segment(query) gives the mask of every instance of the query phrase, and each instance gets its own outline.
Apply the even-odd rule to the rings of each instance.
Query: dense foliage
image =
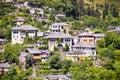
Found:
[[[1,80],[26,80],[27,79],[28,80],[30,75],[32,74],[32,68],[30,68],[27,70],[21,70],[18,68],[11,68],[8,72],[4,74],[0,74],[0,76]]]
[[[5,60],[11,63],[17,63],[18,65],[18,57],[20,53],[20,49],[21,49],[19,44],[11,45],[12,44],[8,44],[5,46],[4,53]]]
[[[38,76],[40,75],[38,74],[65,74],[69,72],[72,74],[72,78],[75,80],[107,80],[105,79],[112,80],[119,80],[120,76],[120,33],[108,32],[106,32],[108,28],[110,28],[115,27],[120,25],[120,0],[28,0],[28,5],[34,8],[34,7],[38,7],[44,9],[44,17],[48,18],[50,20],[42,21],[38,21],[35,16],[40,16],[36,13],[32,15],[30,14],[30,10],[27,8],[18,8],[14,7],[12,3],[6,2],[0,2],[0,37],[4,37],[8,40],[10,40],[11,32],[11,28],[15,26],[15,23],[12,21],[14,20],[18,17],[24,17],[25,19],[25,24],[30,24],[38,28],[42,31],[45,31],[50,30],[48,27],[51,23],[56,22],[63,22],[72,23],[73,25],[68,26],[69,29],[74,30],[82,30],[86,28],[90,28],[95,31],[95,33],[103,32],[106,34],[104,38],[105,39],[99,40],[97,42],[97,52],[96,61],[99,60],[101,64],[100,66],[93,65],[94,61],[92,60],[86,59],[85,61],[79,62],[72,62],[68,60],[61,61],[60,56],[55,54],[46,62],[38,64],[37,68]],[[22,50],[20,45],[16,44],[15,45],[7,44],[4,49],[4,51],[0,56],[0,60],[4,60],[10,63],[14,63],[18,64],[18,57],[21,50]],[[10,71],[9,71],[5,74],[0,75],[0,79],[5,80],[23,80],[28,79],[28,77],[31,73],[32,72],[26,70],[22,70],[18,73],[16,69],[10,69]],[[24,42],[25,44],[29,44],[36,43],[38,39],[39,40],[42,41],[46,44],[45,45],[41,47],[38,48],[42,49],[47,49],[48,43],[46,42],[48,42],[46,38],[40,38],[36,37],[34,38],[30,38],[26,37]],[[26,58],[26,63],[27,61],[26,68],[27,68],[31,67],[33,62],[32,58],[33,57],[28,55]],[[56,20],[55,17],[56,14],[63,14],[67,17],[63,18],[60,18],[60,20]],[[66,45],[63,49],[64,51],[68,51],[69,49],[68,45]],[[24,3],[24,0],[14,0],[19,3]],[[74,35],[75,34],[71,31],[68,32],[72,35]],[[62,39],[58,39],[57,43],[60,43]],[[55,47],[55,51],[58,51],[58,48]],[[67,32],[66,29],[65,32]]]

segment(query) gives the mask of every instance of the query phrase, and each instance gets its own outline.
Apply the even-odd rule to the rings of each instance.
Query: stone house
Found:
[[[51,30],[51,32],[64,32],[64,30],[67,25],[67,23],[61,22],[62,23],[58,22],[60,23],[54,23],[49,26],[49,27]]]
[[[2,74],[8,71],[10,67],[10,64],[6,63],[0,63],[0,74]]]
[[[25,50],[25,53],[30,54],[33,56],[33,60],[36,62],[44,62],[48,60],[51,54],[50,53],[48,50],[43,50],[35,48],[29,48]]]
[[[84,51],[80,50],[78,51],[72,51],[66,52],[65,58],[68,60],[70,60],[74,62],[84,61],[85,59],[85,55]]]
[[[60,33],[51,33],[46,37],[48,40],[48,46],[49,50],[53,51],[54,49],[54,47],[58,47],[60,45],[64,46],[63,47],[67,44],[69,47],[71,51],[71,47],[73,42],[73,37],[69,35],[62,32],[58,32]],[[58,43],[58,39],[61,39],[60,43],[59,41]]]
[[[23,44],[24,40],[24,38],[28,36],[29,37],[33,37],[37,36],[37,32],[39,32],[39,28],[38,30],[37,28],[30,25],[23,25],[19,26],[12,28],[11,34],[12,34],[11,38],[12,36],[12,44],[17,44],[15,43],[22,44]]]

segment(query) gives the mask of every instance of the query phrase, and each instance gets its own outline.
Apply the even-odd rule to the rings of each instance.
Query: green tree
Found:
[[[28,80],[28,75],[29,77],[32,73],[32,71],[30,67],[28,70],[20,70],[20,72],[17,71],[17,68],[9,68],[11,69],[7,72],[1,75],[0,76],[1,79],[4,80],[23,80],[27,79]]]
[[[18,64],[18,58],[20,51],[21,48],[19,44],[11,45],[12,44],[7,44],[5,47],[4,52],[5,60],[7,60],[9,62],[13,62],[14,64],[14,62]]]
[[[41,38],[43,37],[39,38],[39,40],[45,42],[43,43],[48,44],[48,39],[46,38]]]
[[[62,38],[58,38],[57,42],[58,44],[62,42]]]
[[[104,48],[98,51],[98,56],[100,60],[101,60],[104,67],[108,69],[114,69],[113,64],[114,60],[114,56],[113,51],[108,48]]]
[[[66,43],[64,48],[63,46],[63,51],[69,51],[69,47]]]
[[[62,69],[64,73],[67,73],[70,67],[71,67],[72,61],[68,60],[64,60],[63,62],[62,60]]]
[[[105,40],[103,39],[99,40],[97,40],[97,44],[100,48],[104,48],[106,43],[105,44]]]
[[[109,32],[105,34],[105,40],[106,46],[108,46],[113,43],[113,41],[117,38],[116,33],[112,32]]]
[[[104,21],[98,18],[86,15],[82,17],[83,22],[83,26],[86,27],[95,28],[93,29],[98,29],[107,30],[105,29],[106,25]]]
[[[73,31],[69,31],[68,33],[73,36],[74,36],[74,32]]]
[[[78,80],[85,80],[84,76],[85,77],[86,74],[87,76],[86,72],[85,72],[87,68],[91,66],[92,67],[93,66],[91,61],[89,60],[84,60],[86,61],[78,62],[73,62],[70,68],[69,69],[70,73],[73,75],[73,79]],[[92,73],[91,72],[91,74],[92,74]]]
[[[24,44],[31,44],[35,42],[36,42],[35,37],[33,38],[29,37],[25,37],[24,40]]]
[[[7,80],[11,80],[16,79],[17,72],[15,68],[12,69],[6,73],[2,75],[1,79],[4,80],[9,79]]]
[[[43,46],[40,46],[37,48],[45,50],[49,48],[48,47],[47,45]]]
[[[84,29],[80,21],[75,20],[73,25],[70,27],[72,31],[73,30],[77,30]]]
[[[44,70],[49,70],[51,67],[49,63],[47,62],[43,62],[39,64],[38,68]]]
[[[6,38],[6,39],[10,41],[11,39],[11,32],[10,28],[7,28],[4,33],[4,34]]]
[[[56,69],[60,69],[61,67],[61,66],[60,62],[61,64],[60,59],[58,55],[53,55],[50,59],[49,63],[51,67],[52,68]]]
[[[84,72],[82,76],[80,77],[81,79],[94,80],[98,80],[103,79],[101,80],[110,79],[115,79],[114,73],[115,74],[112,70],[108,70],[103,68],[95,67],[87,67],[87,68]],[[88,74],[85,74],[86,73]]]
[[[54,51],[58,51],[58,49],[55,45],[54,50]]]
[[[50,20],[54,21],[55,19],[55,17],[52,13],[49,17]]]
[[[4,54],[2,53],[0,53],[0,61],[2,62],[5,58],[4,59]]]
[[[110,14],[106,16],[105,20],[108,26],[109,25],[111,24],[113,20],[113,16]]]
[[[113,47],[117,48],[115,49],[120,49],[120,37],[118,35],[118,37],[114,39],[113,43]]]
[[[120,50],[115,50],[114,52],[114,56],[115,60],[120,61]]]
[[[119,80],[120,74],[120,62],[118,61],[116,61],[114,65],[115,69],[116,77],[117,80]]]

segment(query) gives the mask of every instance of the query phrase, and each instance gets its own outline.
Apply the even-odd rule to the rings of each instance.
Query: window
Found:
[[[85,42],[87,42],[86,38],[84,41]]]
[[[34,31],[29,31],[29,33],[34,33]]]
[[[46,53],[41,53],[41,55],[46,55]]]
[[[65,39],[66,42],[70,42],[70,39]]]
[[[50,44],[50,46],[54,46],[54,44]]]
[[[80,61],[80,59],[81,58],[77,57],[77,61]]]
[[[41,59],[48,59],[46,57],[42,57]]]
[[[63,26],[60,28],[63,29]]]
[[[81,47],[76,47],[77,50],[81,49],[79,48]]]
[[[53,26],[53,28],[57,28],[57,26]]]
[[[91,50],[95,50],[95,48],[91,48]]]
[[[92,39],[89,39],[89,42],[92,42]]]
[[[12,32],[17,34],[18,32],[19,31],[14,31]]]

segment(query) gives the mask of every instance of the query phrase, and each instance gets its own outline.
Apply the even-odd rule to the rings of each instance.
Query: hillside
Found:
[[[0,80],[57,80],[120,80],[120,0],[0,0]]]

